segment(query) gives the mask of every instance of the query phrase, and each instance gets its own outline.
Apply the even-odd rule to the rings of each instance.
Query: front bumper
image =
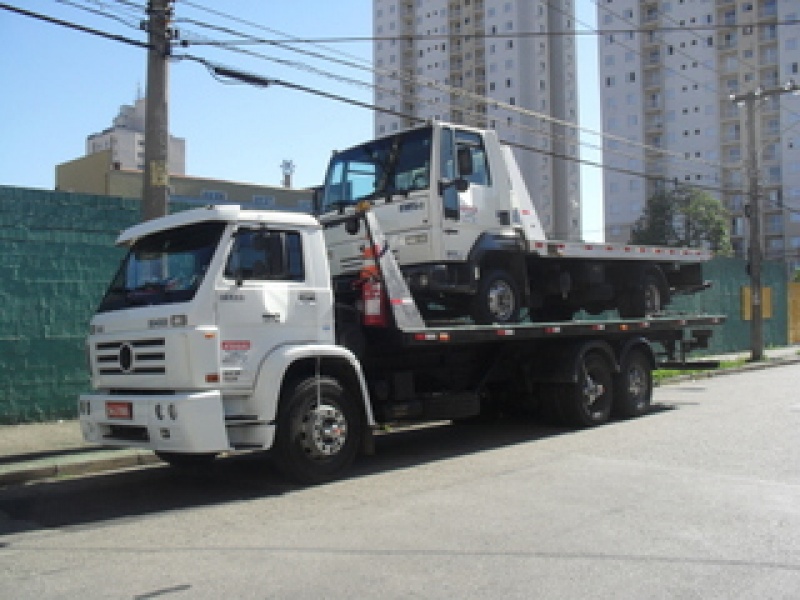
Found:
[[[79,401],[79,418],[83,436],[87,442],[114,447],[130,447],[177,453],[217,453],[230,450],[230,443],[226,431],[222,397],[218,390],[189,393],[150,395],[131,394],[127,395],[94,393],[81,395]],[[108,415],[109,402],[112,406],[128,405],[130,410],[130,415],[114,418]]]

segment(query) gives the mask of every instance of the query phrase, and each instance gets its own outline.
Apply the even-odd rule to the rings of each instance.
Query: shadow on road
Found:
[[[208,470],[192,473],[178,472],[165,465],[156,465],[77,478],[45,481],[35,484],[0,489],[0,536],[11,533],[52,528],[93,526],[112,519],[135,518],[176,510],[289,494],[301,488],[285,481],[272,466],[264,452],[218,459]],[[580,435],[580,431],[546,426],[532,419],[516,417],[478,424],[440,424],[400,430],[376,438],[376,455],[359,457],[347,477],[358,478],[446,459],[567,434]],[[670,408],[656,404],[650,414],[656,415]]]

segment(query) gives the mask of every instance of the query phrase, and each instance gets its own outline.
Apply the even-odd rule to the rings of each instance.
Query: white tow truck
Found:
[[[369,265],[342,300],[333,290],[323,226],[309,215],[216,206],[178,213],[137,225],[121,233],[117,243],[130,248],[91,321],[87,342],[93,391],[80,396],[78,406],[83,438],[100,445],[149,449],[174,466],[205,464],[221,454],[268,449],[281,469],[297,481],[315,483],[341,476],[360,450],[371,451],[374,432],[386,424],[468,418],[513,406],[543,412],[581,428],[605,423],[613,413],[628,418],[648,411],[652,386],[651,371],[661,359],[684,359],[688,350],[705,345],[720,317],[683,315],[653,318],[490,325],[455,323],[436,326],[424,321],[395,261],[391,238],[382,234],[373,212],[365,206],[327,226],[367,235]]]
[[[704,288],[701,263],[711,258],[711,252],[701,248],[679,248],[548,240],[510,148],[500,143],[496,132],[435,121],[426,125],[367,142],[335,154],[330,161],[317,212],[323,222],[354,212],[359,202],[369,200],[384,232],[395,240],[393,252],[424,315],[471,316],[475,323],[514,323],[527,316],[534,321],[566,320],[582,309],[592,314],[615,309],[623,317],[639,317],[663,311],[674,294],[691,293]],[[328,237],[331,268],[337,290],[347,290],[361,270],[363,237],[333,232]]]

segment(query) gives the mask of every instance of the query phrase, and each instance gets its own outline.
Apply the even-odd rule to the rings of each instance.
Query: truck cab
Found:
[[[266,448],[272,446],[280,390],[290,367],[312,369],[308,356],[327,356],[355,365],[355,359],[347,349],[334,345],[334,312],[328,265],[325,259],[325,244],[319,222],[309,215],[264,211],[245,211],[236,206],[218,206],[184,212],[141,224],[123,232],[117,243],[129,249],[92,319],[90,336],[87,342],[94,394],[82,396],[79,406],[85,439],[108,445],[136,445],[151,448],[170,461],[186,454],[208,456],[238,448]]]

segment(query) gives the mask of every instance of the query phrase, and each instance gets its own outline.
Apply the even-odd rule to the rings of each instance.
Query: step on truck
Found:
[[[342,475],[360,451],[371,452],[375,433],[388,425],[485,417],[511,408],[537,412],[581,428],[605,423],[613,414],[630,418],[645,413],[651,403],[652,371],[661,359],[682,359],[693,348],[705,346],[720,317],[701,315],[589,321],[477,325],[464,322],[426,323],[395,260],[391,243],[367,205],[327,226],[367,235],[365,267],[342,301],[332,288],[327,245],[320,221],[309,215],[218,206],[192,210],[141,223],[121,233],[117,242],[129,249],[92,319],[87,342],[93,392],[79,396],[80,427],[86,441],[107,446],[149,449],[175,467],[206,464],[223,454],[267,449],[279,468],[294,480],[316,484]]]
[[[615,309],[621,317],[642,317],[664,311],[673,296],[703,290],[702,263],[712,257],[708,249],[549,240],[510,147],[501,143],[495,131],[477,129],[441,122],[434,122],[367,142],[332,155],[316,211],[323,222],[356,212],[358,203],[369,200],[384,232],[394,240],[393,251],[420,309],[425,316],[470,316],[475,323],[514,323],[526,318],[536,321],[567,320],[580,311],[596,314]],[[333,231],[328,236],[331,269],[337,289],[345,292],[360,275],[364,237]]]

